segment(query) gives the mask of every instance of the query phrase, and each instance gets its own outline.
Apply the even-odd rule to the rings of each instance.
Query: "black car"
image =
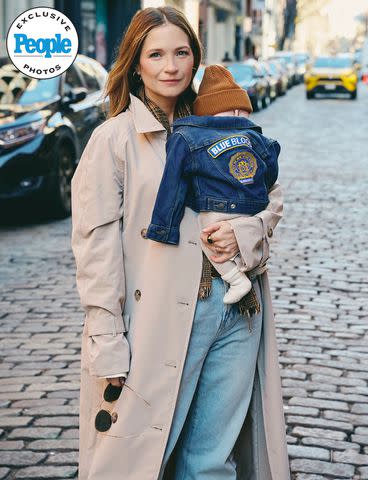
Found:
[[[267,83],[256,70],[253,64],[245,63],[234,63],[227,66],[234,79],[243,89],[247,91],[251,101],[254,112],[261,110],[263,106],[267,106],[270,100],[267,94]]]
[[[62,218],[71,214],[71,181],[79,158],[93,130],[104,120],[107,103],[103,99],[102,92],[107,76],[106,70],[96,61],[83,55],[78,55],[72,66],[60,76],[49,79],[39,80],[25,76],[6,58],[0,59],[0,201],[37,199],[52,217]]]

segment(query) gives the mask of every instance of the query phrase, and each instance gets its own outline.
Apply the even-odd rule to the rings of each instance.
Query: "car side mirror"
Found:
[[[66,105],[74,104],[79,102],[85,99],[87,95],[87,89],[83,87],[76,87],[72,89],[71,89],[65,97],[64,96],[63,103]]]

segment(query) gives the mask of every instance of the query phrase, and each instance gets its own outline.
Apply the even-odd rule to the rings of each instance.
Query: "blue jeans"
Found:
[[[222,302],[228,286],[221,278],[213,278],[212,283],[212,292],[208,298],[197,302],[189,344],[172,424],[158,480],[162,480],[165,467],[175,447],[175,474],[169,480],[236,480],[235,464],[232,458],[232,450],[244,421],[251,398],[258,350],[262,327],[262,302],[260,285],[257,278],[252,282],[261,305],[261,312],[250,318],[246,318],[238,313],[238,305],[227,305]]]

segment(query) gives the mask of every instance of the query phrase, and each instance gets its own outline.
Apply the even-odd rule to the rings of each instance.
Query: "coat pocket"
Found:
[[[108,410],[114,418],[114,421],[106,432],[96,432],[100,435],[124,438],[135,437],[142,435],[150,426],[152,418],[152,408],[150,403],[133,387],[126,380],[119,397],[115,402],[108,406]]]

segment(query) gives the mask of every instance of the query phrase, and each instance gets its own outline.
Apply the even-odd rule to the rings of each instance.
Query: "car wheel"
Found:
[[[271,101],[269,94],[265,94],[267,95],[262,99],[262,106],[263,108],[267,108],[270,105]]]
[[[56,148],[56,159],[54,173],[49,179],[44,192],[44,207],[48,214],[54,218],[64,218],[70,216],[71,212],[71,180],[74,174],[75,158],[73,149],[69,144],[63,143]]]
[[[350,98],[354,100],[355,99],[357,98],[357,89],[355,90],[354,91],[350,93]]]
[[[251,101],[254,113],[255,112],[257,112],[261,110],[262,108],[262,103],[261,99],[257,96],[254,96]]]
[[[311,92],[306,92],[306,98],[308,99],[312,99],[314,98],[314,94]]]

